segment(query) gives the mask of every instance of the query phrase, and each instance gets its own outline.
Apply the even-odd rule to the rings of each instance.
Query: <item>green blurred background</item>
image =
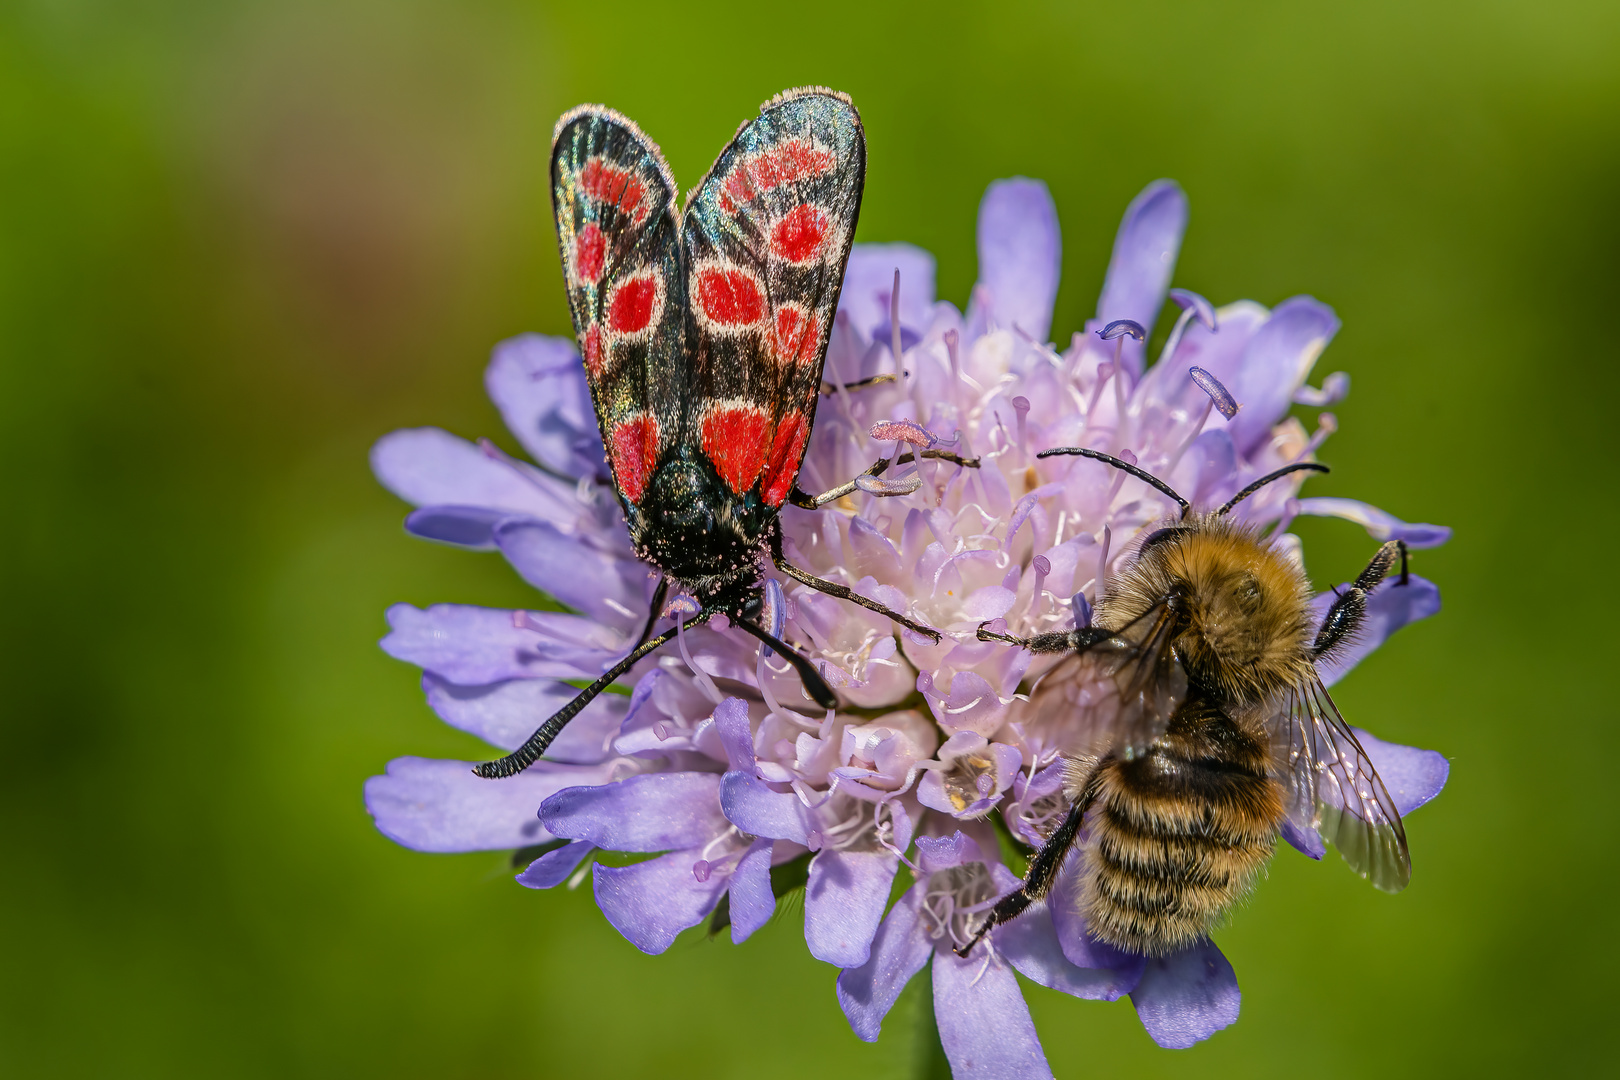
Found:
[[[1147,181],[1170,175],[1189,191],[1193,218],[1175,281],[1219,301],[1312,293],[1335,306],[1346,325],[1318,368],[1354,376],[1317,494],[1350,494],[1457,533],[1418,565],[1444,588],[1445,613],[1401,634],[1339,689],[1345,714],[1387,738],[1441,749],[1454,760],[1451,786],[1409,822],[1417,874],[1399,898],[1375,894],[1333,858],[1318,866],[1287,852],[1220,938],[1246,993],[1240,1023],[1188,1053],[1154,1049],[1129,1008],[1027,991],[1058,1076],[1587,1075],[1614,1067],[1616,835],[1612,616],[1620,161],[1620,6],[1607,3],[879,4],[528,5],[485,0],[204,3],[15,0],[0,12],[0,458],[9,523],[0,533],[5,784],[0,789],[0,1070],[10,1076],[739,1076],[914,1075],[919,1056],[909,993],[875,1047],[854,1039],[791,917],[742,946],[685,937],[665,957],[642,957],[605,924],[586,891],[537,894],[513,885],[499,855],[431,857],[396,848],[371,829],[360,784],[396,755],[477,756],[422,703],[415,672],[375,648],[391,601],[535,604],[503,562],[408,540],[399,504],[369,477],[367,446],[395,426],[431,424],[509,442],[480,386],[489,346],[514,332],[568,330],[544,179],[551,123],[566,106],[602,100],[638,119],[689,185],[764,97],[810,81],[850,91],[867,121],[871,163],[859,239],[916,242],[938,255],[940,295],[962,304],[975,277],[974,212],[988,180],[1023,173],[1049,182],[1063,222],[1065,272],[1053,331],[1061,342],[1092,312],[1121,210]],[[1304,525],[1315,579],[1344,580],[1372,549],[1366,534],[1340,521]]]

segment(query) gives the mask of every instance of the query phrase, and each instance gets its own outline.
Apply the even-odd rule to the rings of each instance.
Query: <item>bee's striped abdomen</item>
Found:
[[[1094,804],[1086,819],[1083,843],[1085,872],[1080,906],[1094,935],[1124,949],[1159,956],[1206,936],[1227,909],[1248,890],[1257,872],[1271,855],[1283,813],[1282,790],[1267,774],[1265,749],[1215,708],[1191,700],[1182,706],[1167,733],[1134,761],[1104,757],[1088,780]]]

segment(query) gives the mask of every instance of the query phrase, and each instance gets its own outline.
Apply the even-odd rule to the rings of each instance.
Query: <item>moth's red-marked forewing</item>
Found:
[[[566,114],[557,125],[552,151],[551,178],[560,252],[572,318],[602,434],[619,493],[632,504],[640,501],[662,453],[677,441],[686,354],[684,306],[673,178],[657,147],[627,118],[601,106],[582,106]]]
[[[686,208],[682,230],[687,257],[688,341],[692,365],[685,429],[736,496],[756,491],[765,505],[779,508],[793,488],[813,420],[829,333],[858,216],[864,181],[865,143],[858,113],[843,96],[815,89],[789,92],[766,104],[758,117],[742,128],[695,191]]]

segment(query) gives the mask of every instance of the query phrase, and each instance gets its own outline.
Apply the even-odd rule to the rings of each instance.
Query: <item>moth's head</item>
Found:
[[[700,596],[708,596],[745,577],[750,584],[759,576],[758,566],[776,516],[769,507],[736,497],[705,457],[668,459],[655,471],[640,502],[628,508],[632,539],[637,554]]]

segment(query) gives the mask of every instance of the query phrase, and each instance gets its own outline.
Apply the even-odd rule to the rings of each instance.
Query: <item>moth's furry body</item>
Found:
[[[1386,543],[1353,585],[1341,590],[1319,628],[1312,612],[1312,591],[1302,569],[1255,529],[1223,517],[1246,494],[1289,472],[1324,467],[1299,463],[1259,480],[1217,511],[1197,514],[1161,481],[1101,452],[1077,449],[1046,451],[1099,458],[1148,482],[1182,502],[1183,516],[1146,535],[1119,573],[1108,581],[1093,624],[1024,639],[979,628],[980,640],[1001,640],[1042,653],[1069,653],[1038,682],[1031,696],[1032,720],[1048,715],[1063,729],[1085,733],[1064,771],[1069,813],[1032,859],[1023,886],[999,900],[973,940],[1047,896],[1066,860],[1076,860],[1075,902],[1091,935],[1122,949],[1147,956],[1165,956],[1204,938],[1247,890],[1272,854],[1285,822],[1301,830],[1325,827],[1353,867],[1392,892],[1404,886],[1410,868],[1398,812],[1361,747],[1322,689],[1315,663],[1352,639],[1365,613],[1366,596],[1400,558],[1405,579],[1405,547],[1399,540]]]

